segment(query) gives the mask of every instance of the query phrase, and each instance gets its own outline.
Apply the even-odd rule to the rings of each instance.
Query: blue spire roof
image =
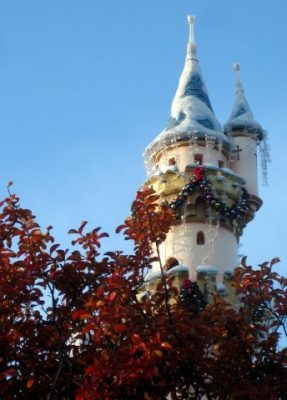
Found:
[[[224,147],[229,148],[230,143],[228,138],[223,132],[220,124],[215,116],[211,105],[206,86],[203,80],[199,64],[197,59],[196,46],[194,38],[194,17],[188,16],[189,30],[189,37],[184,68],[180,78],[178,87],[172,103],[171,114],[167,126],[153,142],[147,147],[146,152],[154,152],[159,150],[173,141],[187,139],[194,135],[198,138],[212,137],[217,141],[222,143]]]
[[[260,124],[254,120],[253,114],[246,98],[244,90],[240,78],[240,64],[234,64],[234,68],[237,74],[236,88],[235,99],[234,105],[230,116],[227,122],[224,126],[224,130],[226,134],[231,135],[236,131],[242,131],[246,135],[257,135],[258,139],[261,140],[263,139],[264,133],[262,128]]]

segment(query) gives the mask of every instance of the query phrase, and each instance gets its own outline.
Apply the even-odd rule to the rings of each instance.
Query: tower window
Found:
[[[219,168],[223,168],[224,166],[224,161],[220,160],[218,160],[218,164]]]
[[[168,259],[165,265],[166,269],[167,270],[168,270],[178,265],[179,265],[179,263],[177,259],[173,257],[172,257]]]
[[[196,200],[195,205],[196,217],[201,219],[206,217],[206,204],[204,198],[200,197],[199,196]]]
[[[176,164],[176,160],[175,157],[173,157],[168,160],[168,165],[171,166]]]
[[[200,165],[202,165],[203,161],[203,155],[198,153],[196,154],[194,154],[194,162]]]
[[[203,245],[205,244],[205,240],[204,233],[201,231],[200,230],[197,234],[197,245]]]

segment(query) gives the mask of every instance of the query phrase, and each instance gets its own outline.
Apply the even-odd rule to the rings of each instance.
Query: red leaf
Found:
[[[123,225],[119,225],[116,229],[115,232],[118,233],[119,233],[128,226],[124,225],[126,224],[121,224]]]
[[[59,246],[59,244],[55,244],[51,246],[50,250],[50,254],[52,254]]]
[[[33,379],[29,379],[27,382],[26,386],[28,387],[26,388],[31,388],[33,386],[34,382],[34,380]]]
[[[85,226],[87,225],[88,221],[83,221],[80,226],[78,231],[81,235],[83,231]]]
[[[131,337],[132,342],[137,345],[138,344],[142,343],[141,342],[140,338],[138,334],[133,334]]]
[[[119,332],[124,332],[126,330],[126,326],[123,324],[118,324],[113,327],[114,331]]]
[[[271,267],[277,263],[278,263],[280,262],[280,258],[276,257],[277,258],[273,258],[270,263],[270,265]]]
[[[172,346],[167,342],[162,342],[160,346],[162,348],[166,350],[172,350]]]
[[[109,301],[112,302],[115,298],[117,296],[117,292],[114,291],[110,293],[109,297]]]
[[[70,229],[68,232],[68,234],[76,234],[79,232],[75,229]]]
[[[92,315],[90,313],[85,310],[78,310],[74,312],[73,311],[72,318],[74,320],[79,319],[83,320],[81,319],[86,319],[92,317]]]

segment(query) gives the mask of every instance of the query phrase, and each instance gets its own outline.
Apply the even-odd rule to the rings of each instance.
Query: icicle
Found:
[[[199,150],[198,143],[197,139],[198,139],[197,133],[199,132],[195,131],[194,133],[195,143],[195,152],[197,153]]]
[[[197,143],[197,139],[198,139],[195,133],[192,133],[189,138],[188,143],[189,143],[188,156],[189,163],[193,163],[194,161],[194,154],[198,152]]]
[[[243,245],[243,244],[239,242],[237,246],[237,262],[239,266],[241,262],[241,261],[244,256],[244,253],[241,253],[241,249]]]
[[[193,154],[194,140],[192,136],[191,136],[188,141],[188,163],[192,163],[193,161]]]
[[[209,140],[207,135],[205,135],[205,145],[206,149],[205,162],[210,163],[211,157],[211,144]]]
[[[148,158],[148,156],[143,153],[144,163],[147,176],[149,179],[151,176],[151,168],[150,163],[151,165],[150,158]]]
[[[162,151],[162,158],[163,162],[162,163],[163,167],[167,167],[168,165],[168,160],[166,146],[165,146]]]
[[[176,157],[177,166],[179,167],[180,165],[180,154],[178,148],[178,142],[179,144],[178,139],[176,133],[174,135],[174,153]]]
[[[234,153],[233,151],[235,148],[234,138],[231,135],[229,138],[230,142],[230,146],[229,161],[232,164],[234,161]]]
[[[225,189],[221,194],[220,199],[221,197],[221,201],[225,204],[227,203],[227,197]]]
[[[237,233],[237,231],[238,223],[236,219],[234,219],[232,223],[233,233],[235,236]]]
[[[209,163],[211,160],[211,152],[214,147],[216,139],[214,139],[216,138],[207,134],[205,135],[206,151],[206,161]]]
[[[261,163],[262,176],[263,184],[264,186],[268,186],[268,165],[271,161],[270,151],[270,147],[268,142],[268,138],[267,131],[264,131],[263,140],[260,142],[259,147]]]
[[[215,249],[215,245],[218,234],[220,222],[219,224],[219,218],[217,217],[207,217],[206,221],[208,225],[208,231],[206,232],[206,236],[207,238],[206,243],[208,243],[208,246],[207,251],[201,262],[202,265],[205,265],[212,264],[212,258],[214,254]],[[216,222],[214,225],[214,221]]]
[[[192,145],[196,144],[196,142],[198,138],[196,134],[194,133],[192,133],[190,137],[190,138]]]
[[[172,254],[178,258],[181,253],[184,253],[185,249],[185,239],[186,237],[184,229],[180,229],[176,231],[178,232],[174,232],[173,236],[171,237],[172,249]]]

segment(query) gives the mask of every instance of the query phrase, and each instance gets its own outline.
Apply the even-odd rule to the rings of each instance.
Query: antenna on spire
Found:
[[[241,82],[240,75],[241,66],[240,63],[234,63],[233,66],[233,68],[236,74],[237,79],[236,81],[236,85],[237,91],[241,91],[243,92],[244,90]]]
[[[195,16],[188,15],[187,18],[189,26],[189,42],[194,43],[195,43],[194,26],[195,20]]]
[[[187,46],[187,54],[186,61],[189,60],[196,60],[196,48],[194,30],[195,16],[190,16],[190,14],[187,18],[189,26],[189,38]]]

